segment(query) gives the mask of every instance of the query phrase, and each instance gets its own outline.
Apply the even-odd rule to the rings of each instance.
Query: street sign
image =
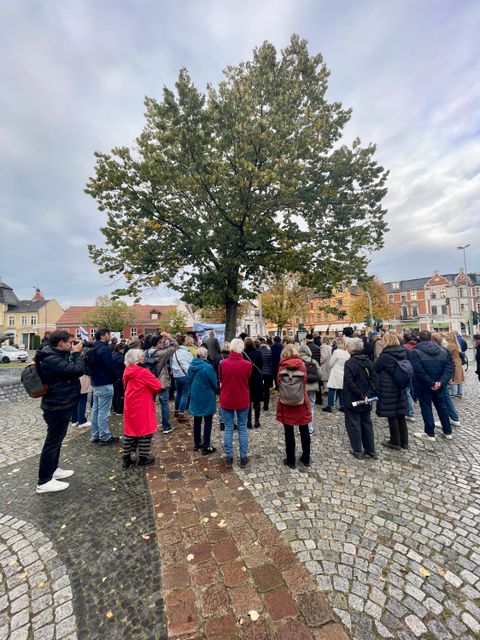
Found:
[[[305,340],[307,333],[306,331],[300,331],[299,329],[298,334],[298,338],[299,342],[301,342]]]

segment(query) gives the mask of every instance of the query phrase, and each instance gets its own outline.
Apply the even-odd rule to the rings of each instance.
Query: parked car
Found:
[[[4,346],[0,348],[0,363],[21,362],[26,362],[28,357],[27,351],[20,350],[12,346]]]

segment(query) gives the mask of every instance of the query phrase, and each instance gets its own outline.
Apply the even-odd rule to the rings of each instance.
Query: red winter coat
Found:
[[[243,355],[232,351],[227,359],[222,360],[219,366],[220,394],[220,405],[223,409],[232,410],[236,410],[247,409],[250,405],[250,398],[249,381],[252,371],[252,364],[248,361],[243,359]]]
[[[126,367],[123,376],[123,383],[125,388],[124,403],[124,434],[128,436],[140,437],[154,433],[158,429],[154,401],[155,394],[161,390],[162,386],[159,380],[147,369],[137,365],[131,365]]]
[[[294,367],[300,370],[304,373],[304,404],[294,406],[282,404],[279,398],[277,402],[276,420],[284,424],[293,426],[296,425],[306,425],[312,421],[312,415],[309,401],[306,389],[307,381],[307,374],[305,365],[300,357],[293,357],[280,360],[278,372],[280,372],[286,367]]]

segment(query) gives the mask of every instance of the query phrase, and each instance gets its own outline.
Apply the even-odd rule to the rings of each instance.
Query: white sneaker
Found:
[[[415,417],[411,416],[406,416],[406,420],[410,422],[414,422],[416,421]]]
[[[434,423],[435,427],[441,427],[441,422],[439,420],[435,420]]]
[[[427,433],[423,432],[414,432],[414,437],[421,439],[425,439],[429,441],[436,441],[436,436],[429,436]]]
[[[71,426],[74,427],[78,426],[79,423],[77,422],[73,422],[72,421]]]
[[[74,474],[74,470],[66,470],[59,468],[57,468],[55,472],[53,474],[53,479],[57,480],[61,480],[70,477]]]
[[[78,424],[78,427],[81,428],[86,428],[91,427],[91,422],[87,421],[87,422],[80,424]]]
[[[455,421],[451,419],[450,420],[451,425],[458,427],[462,426],[460,421]]]
[[[452,434],[448,434],[442,433],[442,437],[448,440],[453,440],[453,436]]]
[[[39,494],[53,492],[58,492],[66,489],[69,487],[69,483],[60,481],[52,478],[50,481],[41,485],[37,485],[36,492]]]

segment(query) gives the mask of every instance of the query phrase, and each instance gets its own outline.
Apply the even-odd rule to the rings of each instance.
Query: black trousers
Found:
[[[401,447],[406,448],[408,447],[408,429],[406,421],[406,417],[403,415],[393,417],[389,417],[388,420],[390,435],[390,441],[394,444]]]
[[[294,426],[284,424],[285,441],[286,449],[286,456],[288,464],[295,464],[295,441]],[[308,464],[310,461],[310,452],[311,440],[308,425],[300,425],[299,427],[302,449],[302,454],[301,458],[303,462]]]
[[[112,402],[112,409],[114,413],[119,414],[123,414],[124,396],[124,389],[122,380],[118,380],[113,384],[114,390],[114,394]]]
[[[269,407],[270,395],[270,390],[273,385],[273,374],[268,375],[262,375],[263,385],[263,401],[264,407],[267,411]]]
[[[72,407],[67,410],[54,411],[48,410],[43,410],[44,419],[47,425],[47,434],[41,454],[40,458],[38,484],[41,485],[51,480],[54,472],[58,468],[60,455],[61,446],[66,435],[72,412]]]
[[[371,412],[358,412],[345,408],[344,412],[345,418],[345,423],[352,450],[357,453],[362,453],[364,450],[367,454],[375,452],[373,427],[371,419]]]
[[[260,417],[261,407],[260,402],[254,402],[253,405],[255,419],[254,417],[255,422],[254,423],[256,427],[260,426]],[[248,428],[252,428],[252,402],[249,407],[248,419],[247,424]]]
[[[202,416],[194,416],[194,444],[199,447],[202,446],[205,450],[210,448],[211,437],[213,418],[213,414],[207,416],[203,416],[204,424],[204,431],[203,446],[202,443],[201,430],[202,420]]]

